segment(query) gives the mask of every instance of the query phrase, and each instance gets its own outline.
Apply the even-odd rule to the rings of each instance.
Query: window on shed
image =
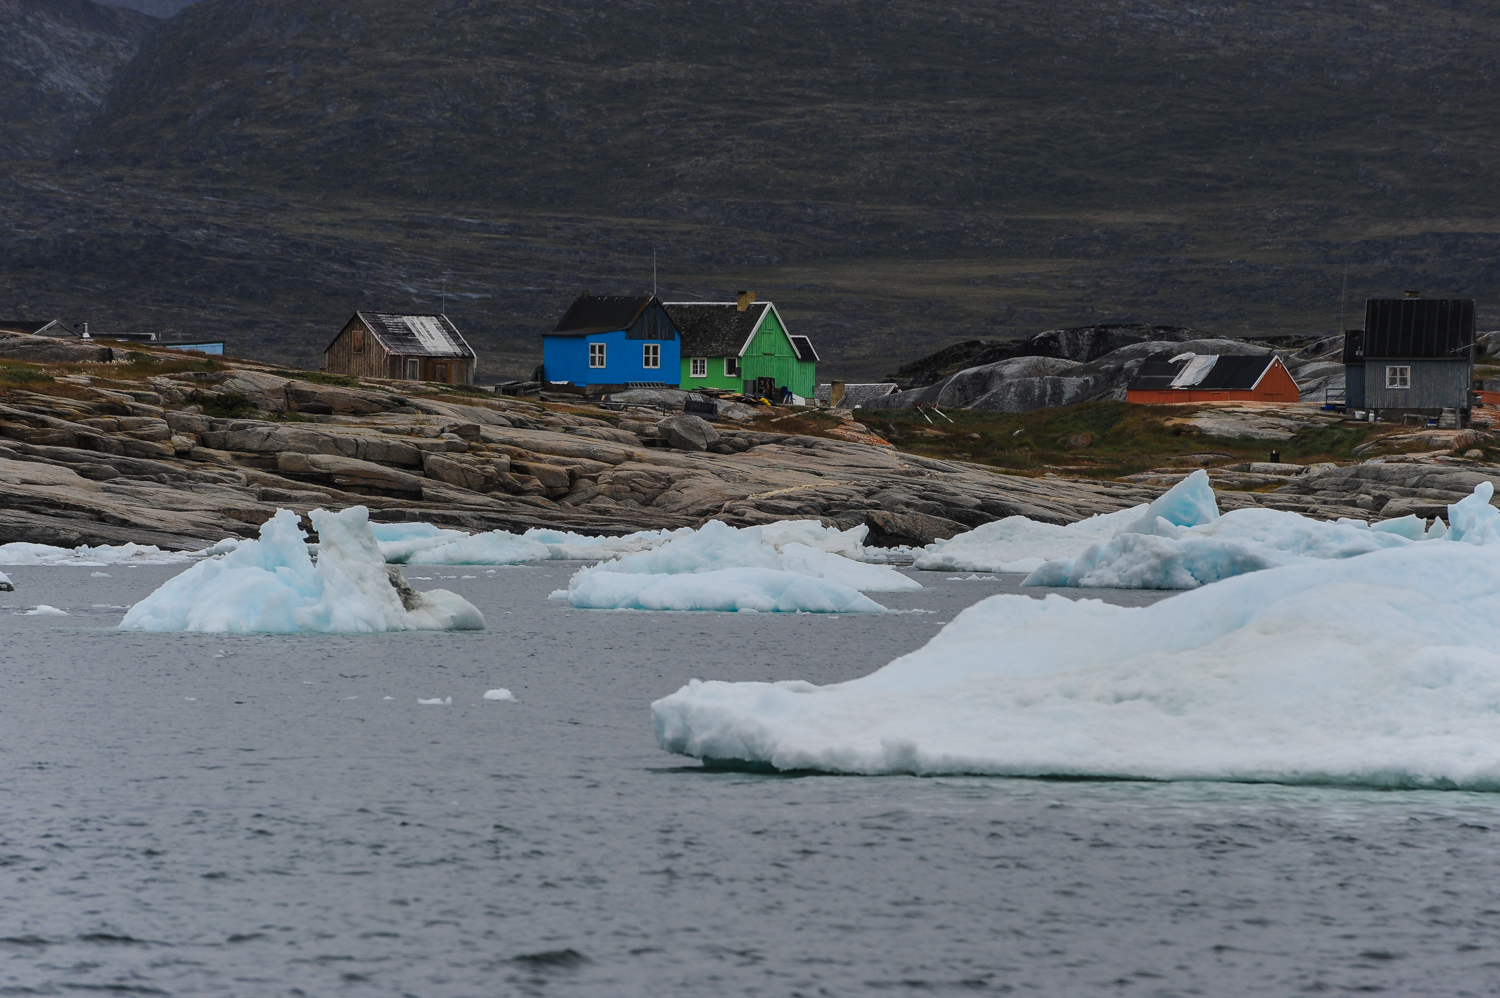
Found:
[[[420,360],[414,358],[406,360],[405,364],[406,370],[406,380],[420,380]]]
[[[694,378],[702,378],[707,377],[707,358],[690,358],[690,376]]]
[[[604,368],[606,365],[606,344],[602,343],[591,343],[589,346],[589,368]]]
[[[655,369],[660,368],[660,344],[654,343],[648,343],[643,345],[643,367],[649,369]]]
[[[740,366],[738,357],[726,357],[724,360],[724,376],[727,378],[736,378],[740,376]]]
[[[1386,389],[1409,389],[1411,385],[1411,367],[1406,365],[1398,366],[1386,366]]]
[[[365,348],[365,333],[363,328],[359,327],[355,327],[351,333],[351,347],[353,352],[358,353],[364,352]]]

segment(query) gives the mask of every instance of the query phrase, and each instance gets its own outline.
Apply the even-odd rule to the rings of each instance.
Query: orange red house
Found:
[[[1279,357],[1271,356],[1240,356],[1183,354],[1168,361],[1146,361],[1127,387],[1127,402],[1150,404],[1226,401],[1298,402],[1300,395],[1298,387]]]

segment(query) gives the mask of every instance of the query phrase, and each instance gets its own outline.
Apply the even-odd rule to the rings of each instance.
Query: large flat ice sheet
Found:
[[[712,760],[848,773],[969,773],[1421,786],[1500,790],[1500,572],[1492,547],[1426,541],[1343,560],[1314,561],[1242,575],[1138,609],[1060,597],[994,596],[966,610],[922,648],[864,678],[821,688],[805,683],[694,682],[651,706],[659,740],[668,751]]]
[[[369,525],[367,508],[352,507],[336,514],[316,509],[309,514],[320,540],[317,562],[313,563],[295,512],[281,509],[261,527],[259,540],[242,542],[227,554],[201,561],[171,580],[131,608],[120,624],[121,629],[155,631],[355,633],[408,630],[455,630],[484,628],[480,611],[458,595],[440,589],[422,593],[397,591]]]
[[[886,609],[856,590],[838,582],[791,572],[762,568],[739,567],[697,573],[672,575],[613,572],[591,572],[575,580],[569,589],[552,593],[553,598],[566,600],[574,607],[589,609],[613,609],[754,612],[881,613]]]

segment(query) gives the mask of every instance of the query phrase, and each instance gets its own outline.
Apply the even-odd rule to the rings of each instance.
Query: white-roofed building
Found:
[[[357,311],[325,350],[325,371],[345,375],[454,384],[472,384],[478,359],[473,350],[448,318],[440,314],[397,314]]]

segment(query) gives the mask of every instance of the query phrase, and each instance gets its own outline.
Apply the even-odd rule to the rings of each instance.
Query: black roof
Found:
[[[816,361],[820,360],[808,336],[788,335],[799,361]]]
[[[586,293],[576,299],[554,329],[553,334],[583,335],[629,329],[652,301],[654,296],[596,296]]]
[[[1247,356],[1219,355],[1212,366],[1197,383],[1181,388],[1196,390],[1247,390],[1252,389],[1276,358],[1271,355],[1257,355]],[[1136,376],[1127,386],[1127,390],[1166,390],[1172,388],[1171,382],[1189,361],[1185,359],[1174,362],[1148,360],[1141,365]]]
[[[739,311],[736,302],[722,303],[666,303],[664,307],[682,334],[681,352],[683,357],[707,357],[738,356],[768,307],[768,302],[751,303],[745,311]]]
[[[1405,299],[1368,299],[1366,305],[1365,329],[1356,358],[1402,358],[1467,359],[1475,334],[1474,302],[1466,299]]]
[[[1139,368],[1136,375],[1128,384],[1128,390],[1164,390],[1170,388],[1172,380],[1181,369],[1184,362],[1173,363],[1162,360],[1146,360]]]
[[[472,359],[476,355],[448,318],[440,314],[396,314],[359,311],[354,317],[362,322],[390,353],[405,356],[463,357]]]

